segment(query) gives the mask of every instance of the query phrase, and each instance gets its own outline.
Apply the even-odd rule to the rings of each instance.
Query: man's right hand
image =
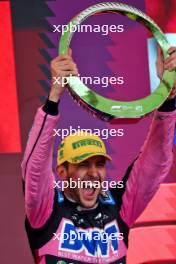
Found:
[[[49,100],[56,102],[59,100],[65,89],[64,81],[64,77],[69,77],[67,76],[74,75],[72,76],[78,75],[78,71],[77,66],[73,60],[72,57],[72,52],[70,48],[69,51],[68,55],[60,55],[51,61],[51,67],[52,83],[51,90],[49,96]]]
[[[176,70],[176,47],[170,47],[168,51],[169,56],[164,62],[163,53],[161,49],[158,44],[157,49],[157,58],[156,65],[157,75],[161,81],[163,77],[164,70],[168,70],[171,71]],[[176,98],[176,80],[175,78],[174,85],[174,86],[167,100],[171,99]]]

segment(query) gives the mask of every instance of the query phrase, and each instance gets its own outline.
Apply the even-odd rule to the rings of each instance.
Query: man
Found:
[[[52,158],[54,142],[53,131],[59,120],[58,105],[65,88],[57,84],[53,84],[47,102],[38,110],[27,145],[22,165],[23,177],[25,188],[26,228],[30,244],[36,263],[42,264],[75,263],[126,263],[125,258],[128,245],[128,235],[129,229],[134,223],[137,218],[143,211],[168,173],[172,163],[172,151],[176,116],[175,105],[175,87],[172,91],[169,98],[159,109],[155,111],[153,121],[147,138],[137,159],[128,169],[123,179],[123,189],[117,184],[116,188],[112,188],[105,192],[101,188],[106,176],[106,161],[112,159],[107,155],[105,145],[100,138],[94,135],[80,135],[79,130],[74,136],[69,136],[62,141],[59,148],[57,172],[63,181],[69,183],[71,179],[78,184],[75,188],[67,187],[63,192],[53,187],[54,177],[52,170]],[[78,75],[78,70],[72,59],[70,50],[69,55],[56,57],[51,63],[52,76],[63,78],[70,75]],[[163,63],[162,54],[158,48],[157,67],[158,76],[162,79],[163,69],[174,70],[176,66],[176,48],[169,49],[169,58]],[[78,183],[82,183],[81,188]]]

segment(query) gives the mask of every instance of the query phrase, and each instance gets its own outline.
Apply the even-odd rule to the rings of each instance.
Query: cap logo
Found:
[[[84,139],[82,140],[77,141],[73,143],[72,144],[72,148],[75,149],[79,148],[83,146],[92,145],[98,146],[98,147],[102,148],[102,143],[100,141],[93,139]]]
[[[62,148],[59,153],[59,158],[62,159],[64,155],[64,150]]]

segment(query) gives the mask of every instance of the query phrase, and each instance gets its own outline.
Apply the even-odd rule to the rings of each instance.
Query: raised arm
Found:
[[[126,223],[127,225],[131,227],[140,214],[141,214],[159,187],[160,183],[162,183],[169,172],[170,168],[172,164],[173,155],[172,150],[173,148],[174,132],[176,124],[176,98],[175,100],[176,92],[175,90],[176,84],[172,91],[169,98],[159,109],[155,111],[152,123],[146,140],[142,148],[139,156],[137,160],[135,161],[126,183],[125,191],[122,198],[122,204],[120,213],[122,218]],[[175,69],[176,65],[176,52],[175,48],[171,48],[169,51],[171,55],[166,61],[164,65],[165,68],[171,70]],[[161,60],[157,66],[158,74],[162,74],[161,64]]]
[[[35,117],[34,123],[30,133],[22,163],[22,172],[25,189],[25,204],[26,214],[32,227],[37,228],[42,227],[51,214],[52,210],[54,194],[53,184],[54,176],[52,169],[52,162],[54,142],[53,129],[57,128],[59,119],[58,110],[58,103],[64,90],[64,86],[61,81],[64,77],[77,74],[77,69],[71,57],[71,54],[64,56],[59,56],[51,62],[51,67],[53,80],[53,84],[50,91],[49,98],[46,103],[42,108],[39,108]]]

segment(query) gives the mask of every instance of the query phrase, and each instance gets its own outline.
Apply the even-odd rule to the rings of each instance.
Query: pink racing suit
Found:
[[[53,188],[54,174],[52,170],[53,149],[54,145],[53,129],[57,128],[59,120],[59,115],[53,116],[44,112],[42,108],[39,108],[28,140],[22,164],[22,172],[25,185],[25,194],[26,228],[31,248],[35,259],[35,263],[42,264],[71,263],[126,263],[125,259],[127,248],[128,230],[143,211],[167,175],[172,164],[173,152],[172,154],[176,115],[176,111],[168,112],[163,112],[155,111],[152,123],[146,140],[138,157],[130,168],[125,176],[125,187],[119,197],[119,190],[114,189],[109,191],[107,197],[100,197],[98,208],[87,211],[79,212],[77,204],[69,200],[65,197],[63,192],[57,191]],[[109,238],[104,241],[95,239],[95,235],[103,231],[109,234],[123,234],[123,239],[117,239],[117,237],[113,240]],[[90,239],[79,239],[78,233],[87,234],[88,230],[91,235]],[[74,241],[69,235],[66,239],[62,234],[70,234],[70,232],[77,235]]]

